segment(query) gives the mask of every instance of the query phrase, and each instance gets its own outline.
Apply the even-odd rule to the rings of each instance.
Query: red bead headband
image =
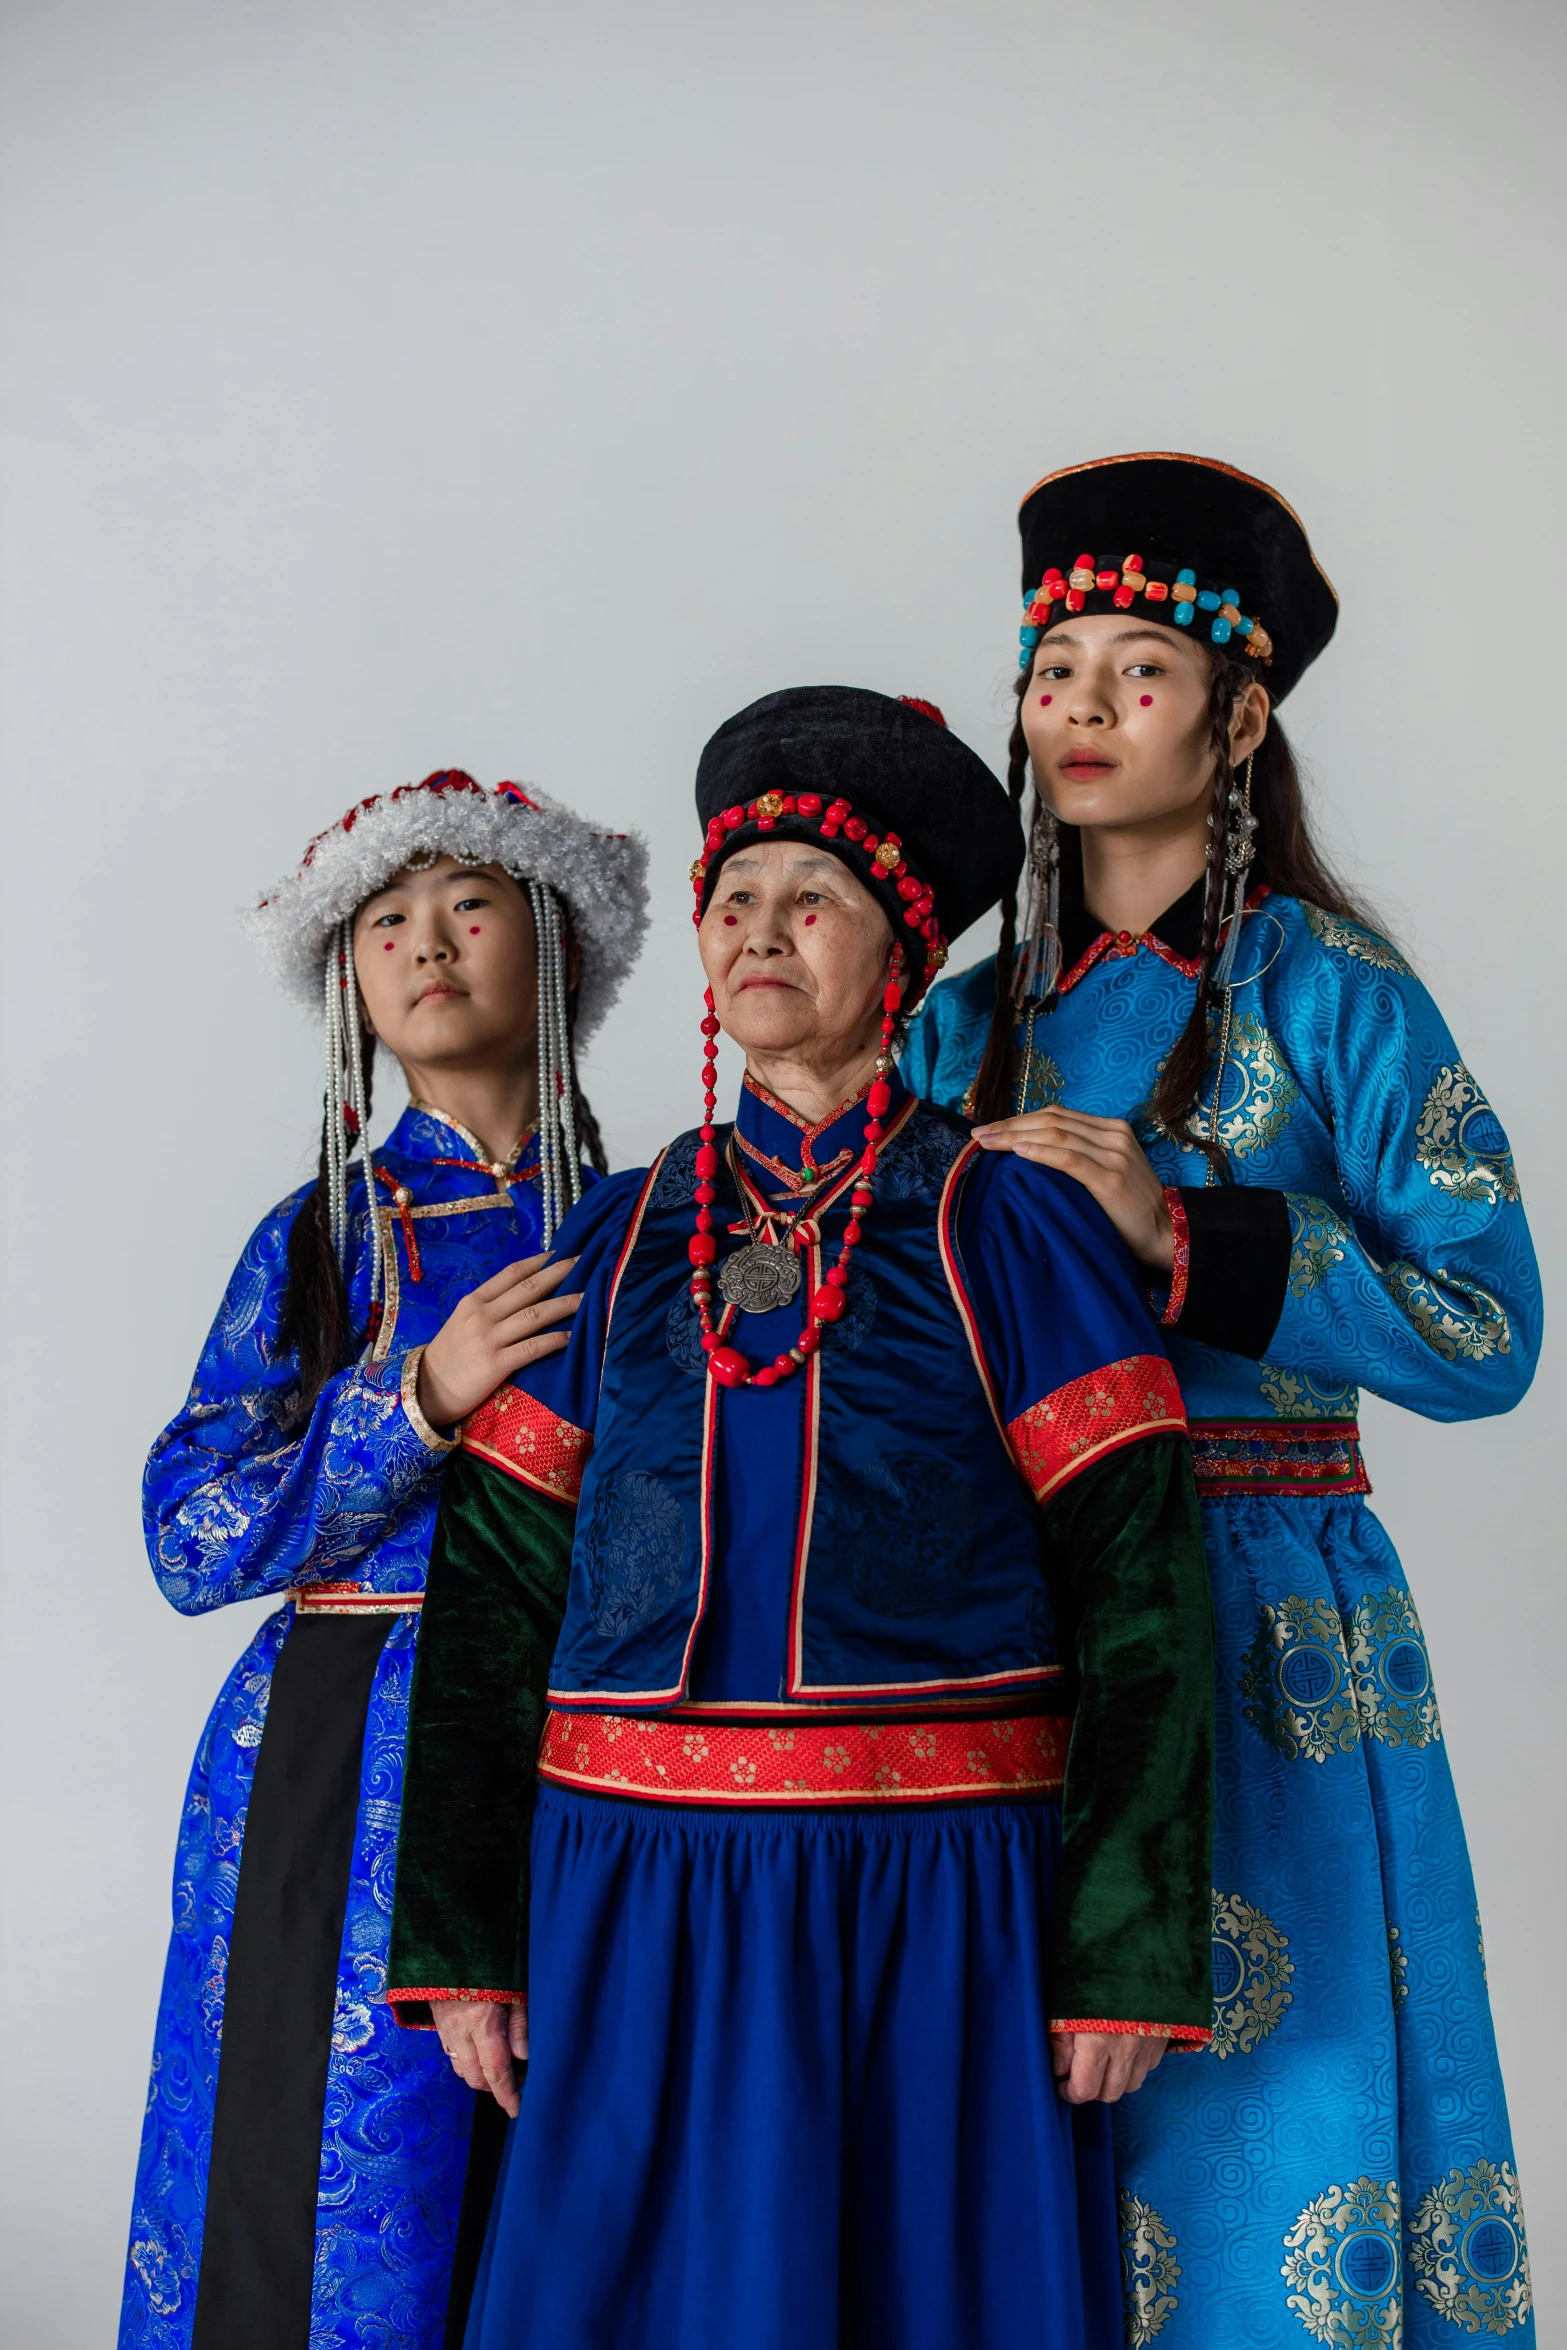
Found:
[[[1152,604],[1170,601],[1173,624],[1189,629],[1197,612],[1213,615],[1210,632],[1213,643],[1223,645],[1234,635],[1243,639],[1241,650],[1267,664],[1272,658],[1273,642],[1258,620],[1241,614],[1237,590],[1199,589],[1194,569],[1182,568],[1173,582],[1147,576],[1141,555],[1128,553],[1120,569],[1097,569],[1093,555],[1084,553],[1066,576],[1056,566],[1047,569],[1040,587],[1025,594],[1019,667],[1026,667],[1057,602],[1069,613],[1082,612],[1089,592],[1110,592],[1115,609],[1129,610],[1139,592]]]
[[[826,802],[819,793],[785,794],[770,790],[745,806],[728,808],[709,820],[702,856],[690,867],[695,899],[693,922],[701,924],[704,887],[710,861],[734,832],[750,821],[762,833],[774,831],[781,816],[813,823],[820,838],[831,843],[841,836],[854,844],[867,861],[875,881],[892,889],[903,903],[903,925],[918,934],[925,944],[925,983],[929,982],[947,961],[947,941],[936,916],[934,892],[908,865],[900,837],[891,830],[879,837],[842,797]]]

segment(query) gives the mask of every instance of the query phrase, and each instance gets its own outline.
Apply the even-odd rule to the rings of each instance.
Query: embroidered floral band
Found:
[[[1180,627],[1192,627],[1196,614],[1211,615],[1210,639],[1219,646],[1238,636],[1241,651],[1265,664],[1271,660],[1274,644],[1258,620],[1240,613],[1238,590],[1199,587],[1194,570],[1183,567],[1171,581],[1148,573],[1139,554],[1128,554],[1119,566],[1102,567],[1091,554],[1082,553],[1068,575],[1053,565],[1045,571],[1040,587],[1025,595],[1019,667],[1028,667],[1041,635],[1048,626],[1058,603],[1068,613],[1083,612],[1089,594],[1109,593],[1114,609],[1129,610],[1140,594],[1150,606],[1170,605],[1169,613],[1157,613]]]
[[[1041,1503],[1064,1481],[1107,1452],[1156,1434],[1182,1432],[1186,1427],[1185,1411],[1174,1371],[1164,1356],[1129,1357],[1065,1384],[1009,1423],[1006,1431],[1018,1468]]]
[[[997,1798],[1012,1800],[1057,1796],[1063,1785],[1071,1725],[1068,1718],[1052,1715],[1005,1719],[951,1718],[920,1722],[899,1717],[872,1724],[820,1720],[758,1724],[653,1720],[598,1713],[551,1711],[538,1758],[538,1777],[567,1787],[678,1804],[803,1806],[905,1804]]]
[[[844,798],[828,800],[816,793],[783,793],[773,790],[743,806],[728,807],[708,822],[702,855],[690,868],[695,899],[694,922],[701,923],[709,865],[731,834],[753,823],[760,834],[775,831],[780,818],[794,819],[815,831],[825,841],[847,840],[857,852],[863,868],[897,904],[887,906],[889,920],[901,911],[903,924],[923,941],[926,980],[934,976],[947,961],[947,942],[937,915],[933,888],[907,861],[900,835],[890,831],[879,837],[869,821]]]
[[[521,1389],[505,1385],[463,1422],[461,1448],[549,1497],[576,1506],[592,1441],[591,1434],[573,1425]]]
[[[1366,1494],[1372,1490],[1361,1456],[1358,1425],[1352,1421],[1294,1425],[1271,1422],[1193,1421],[1190,1430],[1198,1487],[1203,1493]]]
[[[423,1593],[382,1593],[347,1581],[324,1581],[294,1587],[292,1594],[296,1610],[301,1613],[357,1616],[418,1613],[423,1605]]]

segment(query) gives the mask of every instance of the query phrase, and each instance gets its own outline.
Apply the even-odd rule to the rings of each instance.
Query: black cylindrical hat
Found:
[[[734,848],[762,837],[797,839],[831,850],[885,905],[896,930],[924,943],[924,957],[910,955],[916,995],[945,959],[946,944],[987,911],[1015,883],[1025,852],[1020,822],[1006,791],[982,759],[950,731],[934,706],[852,687],[793,688],[767,695],[725,722],[703,748],[696,779],[696,803],[706,834],[704,853],[693,870],[698,915],[704,910],[722,864]]]
[[[1022,666],[1031,662],[1039,636],[1076,612],[1134,612],[1254,664],[1275,703],[1288,693],[1334,634],[1338,600],[1293,510],[1270,486],[1216,460],[1160,451],[1102,459],[1049,474],[1029,491],[1020,508],[1023,582]]]

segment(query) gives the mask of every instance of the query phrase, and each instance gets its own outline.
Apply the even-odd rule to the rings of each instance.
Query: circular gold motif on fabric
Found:
[[[1402,2305],[1399,2192],[1397,2183],[1364,2176],[1346,2186],[1333,2185],[1306,2207],[1284,2238],[1287,2257],[1282,2268],[1288,2304],[1311,2338],[1340,2350],[1398,2350],[1402,2339]]]
[[[1329,1601],[1293,1595],[1260,1609],[1258,1630],[1240,1676],[1243,1717],[1286,1758],[1324,1763],[1332,1754],[1349,1751],[1359,1738],[1359,1723],[1340,1616]]]
[[[1119,2234],[1125,2314],[1125,2342],[1129,2350],[1141,2350],[1153,2342],[1180,2303],[1174,2288],[1183,2273],[1175,2257],[1177,2239],[1160,2212],[1125,2189],[1118,2196]]]
[[[1212,2054],[1220,2059],[1250,2052],[1275,2029],[1294,1997],[1289,1985],[1295,1968],[1288,1954],[1288,1939],[1267,1915],[1237,1895],[1213,1891],[1213,1976],[1214,2004]]]
[[[1409,2224],[1409,2265],[1416,2291],[1443,2317],[1470,2334],[1501,2336],[1525,2323],[1532,2307],[1532,2288],[1517,2177],[1511,2164],[1480,2160],[1464,2171],[1456,2167],[1421,2197]]]

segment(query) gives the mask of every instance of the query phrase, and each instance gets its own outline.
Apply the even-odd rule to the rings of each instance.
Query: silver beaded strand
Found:
[[[531,879],[526,882],[534,918],[537,947],[538,1047],[538,1155],[543,1243],[548,1247],[565,1216],[582,1195],[570,1048],[564,932],[558,901],[547,885]]]
[[[370,1148],[362,1018],[353,952],[351,923],[341,925],[342,993],[346,1017],[347,1046],[346,1067],[348,1101],[354,1112],[365,1180],[370,1247],[370,1301],[372,1306],[382,1293],[382,1244],[381,1221]],[[345,1119],[345,1242],[347,1221],[347,1157],[352,1147]],[[347,1268],[345,1257],[344,1276],[346,1284]]]
[[[344,1261],[346,1242],[346,1195],[344,1161],[345,1136],[342,1115],[342,987],[338,933],[334,930],[330,940],[325,965],[324,1029],[325,1033],[325,1072],[323,1136],[329,1227],[332,1249],[340,1264]]]

